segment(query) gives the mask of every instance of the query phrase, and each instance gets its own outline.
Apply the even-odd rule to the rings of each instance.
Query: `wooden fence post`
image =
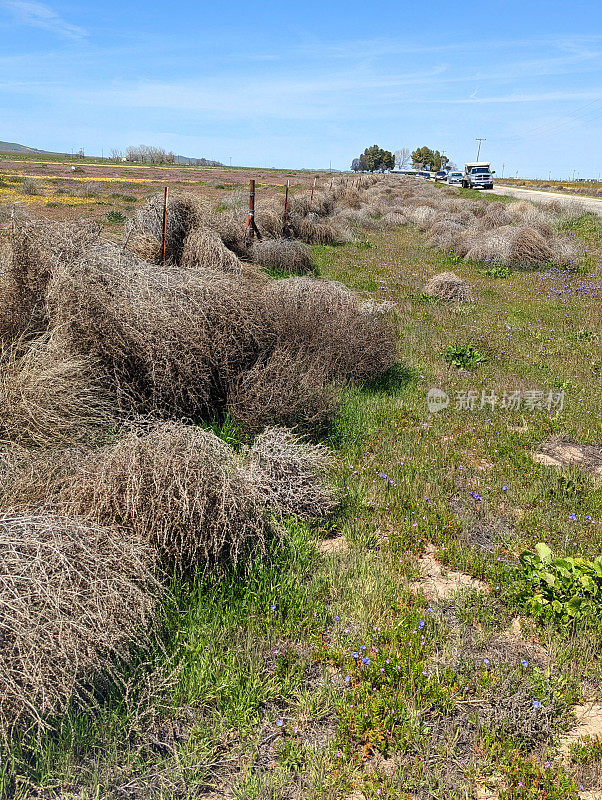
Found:
[[[283,232],[286,233],[288,226],[288,212],[289,192],[290,178],[287,182],[285,192],[284,212],[283,223]]]
[[[255,180],[251,178],[249,189],[249,212],[245,227],[246,229],[246,233],[252,240],[255,234],[260,241],[261,239],[261,235],[255,223]]]

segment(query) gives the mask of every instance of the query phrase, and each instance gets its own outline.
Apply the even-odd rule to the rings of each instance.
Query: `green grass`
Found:
[[[217,581],[176,586],[177,608],[166,618],[162,649],[156,646],[150,667],[139,666],[134,685],[145,685],[140,676],[149,675],[150,695],[139,689],[125,702],[117,691],[93,714],[72,713],[59,734],[30,745],[16,743],[5,771],[5,794],[25,798],[30,784],[60,786],[83,797],[122,798],[125,786],[134,798],[193,798],[203,790],[257,800],[289,796],[312,800],[362,796],[366,798],[473,798],[477,784],[497,786],[500,798],[577,798],[577,782],[597,789],[595,774],[581,766],[599,755],[575,749],[573,763],[558,761],[559,737],[574,725],[570,708],[602,678],[600,625],[592,618],[567,631],[533,619],[515,591],[519,554],[544,540],[556,554],[592,558],[601,554],[602,488],[576,470],[560,473],[533,461],[531,454],[541,441],[557,433],[599,445],[602,365],[598,355],[600,293],[590,287],[600,283],[600,222],[588,219],[571,229],[587,246],[596,265],[591,274],[510,272],[503,280],[484,273],[482,265],[455,261],[452,269],[476,288],[477,301],[461,308],[422,300],[421,290],[429,276],[450,268],[450,256],[426,247],[413,227],[364,236],[371,246],[313,247],[321,276],[343,282],[369,296],[398,303],[401,363],[380,381],[347,389],[327,442],[336,450],[335,478],[343,501],[335,516],[317,525],[287,521],[285,538],[274,545],[267,559]],[[467,586],[443,601],[427,596],[415,581],[420,573],[419,557],[430,543],[443,564],[487,582],[489,593]],[[563,390],[564,411],[491,406],[491,393]],[[445,362],[445,350],[460,343],[488,356],[472,374]],[[448,407],[429,414],[425,395],[435,386],[450,394]],[[215,426],[217,434],[236,445],[239,433],[228,420]],[[505,633],[512,619],[520,615],[523,635]],[[472,410],[459,402],[475,392]]]

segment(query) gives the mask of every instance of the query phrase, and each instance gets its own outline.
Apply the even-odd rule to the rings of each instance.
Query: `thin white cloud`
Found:
[[[94,95],[94,104],[99,106],[156,109],[202,113],[223,118],[258,117],[266,116],[287,119],[331,118],[337,109],[346,116],[359,104],[382,105],[382,97],[411,100],[416,92],[410,93],[410,88],[427,85],[445,72],[445,67],[436,66],[423,72],[393,75],[351,74],[347,72],[302,78],[295,77],[259,78],[252,81],[228,78],[175,82],[140,82],[132,86],[119,86],[99,89]],[[79,98],[82,102],[86,98],[83,92]]]
[[[558,101],[593,100],[602,99],[602,88],[594,91],[557,91],[533,93],[517,93],[498,96],[483,97],[473,96],[463,99],[438,99],[437,103],[464,104],[480,104],[521,103]]]
[[[15,19],[21,24],[44,29],[65,37],[76,39],[80,39],[86,36],[87,32],[81,27],[67,22],[56,12],[46,4],[32,0],[1,0],[1,5],[12,12]]]

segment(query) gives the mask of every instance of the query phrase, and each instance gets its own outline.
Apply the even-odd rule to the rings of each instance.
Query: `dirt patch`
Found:
[[[465,573],[449,570],[434,557],[435,549],[434,545],[428,545],[424,554],[418,560],[418,566],[422,574],[421,578],[414,583],[415,587],[421,589],[428,598],[434,601],[448,598],[460,589],[470,588],[489,593],[489,587],[484,583]]]
[[[342,535],[337,537],[321,540],[318,544],[318,549],[320,553],[329,555],[346,552],[348,548],[347,540]]]
[[[566,439],[556,438],[543,443],[539,451],[533,454],[534,462],[558,468],[570,466],[578,467],[589,473],[598,481],[602,481],[602,448],[587,444],[582,444]]]
[[[602,701],[598,700],[592,700],[578,706],[573,709],[576,719],[575,727],[562,737],[560,745],[560,753],[564,758],[568,757],[570,746],[586,736],[593,738],[598,737],[602,735]]]
[[[533,620],[526,619],[517,615],[512,621],[509,627],[502,633],[500,638],[511,643],[524,645],[530,657],[535,659],[541,665],[549,665],[550,661],[550,657],[548,652],[545,647],[541,644],[537,636]]]
[[[499,796],[499,792],[497,790],[493,789],[483,786],[475,786],[476,796],[476,800],[498,800]]]

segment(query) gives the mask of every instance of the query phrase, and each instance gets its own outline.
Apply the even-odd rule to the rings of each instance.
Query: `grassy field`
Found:
[[[288,522],[286,538],[246,572],[176,586],[177,607],[166,612],[162,647],[138,664],[95,713],[74,712],[60,723],[60,733],[16,745],[0,766],[0,796],[51,798],[293,798],[486,800],[593,798],[602,790],[602,747],[599,739],[577,739],[574,708],[599,700],[601,628],[594,614],[571,626],[537,620],[520,595],[519,554],[545,541],[556,555],[595,557],[601,552],[602,492],[588,473],[572,468],[561,471],[533,461],[539,444],[559,434],[581,443],[600,444],[602,228],[598,219],[587,215],[564,232],[585,242],[586,254],[571,271],[524,272],[484,267],[428,247],[415,226],[365,234],[349,245],[313,247],[319,276],[343,282],[368,298],[393,301],[399,312],[400,363],[380,382],[345,389],[342,407],[325,441],[336,453],[332,477],[340,492],[341,506],[325,523]],[[448,306],[422,294],[426,279],[451,269],[472,285],[475,302]],[[426,394],[435,387],[448,394],[449,406],[430,413]],[[593,704],[586,732],[602,732],[602,712]],[[238,430],[226,420],[217,432],[238,446]],[[520,395],[519,409],[503,402],[514,392]]]
[[[319,173],[300,170],[251,169],[239,167],[206,167],[182,165],[165,166],[123,163],[97,159],[74,159],[67,157],[28,157],[8,155],[0,159],[0,203],[17,203],[41,216],[51,219],[93,219],[101,221],[109,228],[120,225],[122,221],[115,214],[125,217],[145,198],[169,185],[172,191],[191,191],[212,199],[220,197],[224,191],[248,191],[249,178],[256,178],[258,191],[267,196],[284,191],[284,186],[289,180],[293,190],[307,187]]]

